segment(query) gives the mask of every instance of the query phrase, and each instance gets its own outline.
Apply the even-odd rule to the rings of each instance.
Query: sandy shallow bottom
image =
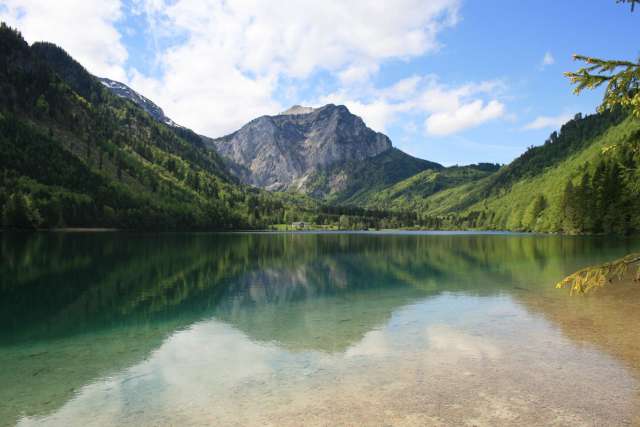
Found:
[[[546,306],[537,296],[518,299],[511,296],[483,297],[445,294],[403,307],[395,312],[388,321],[365,333],[358,341],[339,351],[299,350],[293,343],[258,341],[237,328],[216,319],[202,321],[173,334],[145,359],[111,375],[95,379],[74,392],[69,400],[43,414],[20,417],[17,424],[57,426],[150,425],[268,425],[277,426],[322,425],[464,425],[474,426],[493,425],[639,425],[640,385],[634,366],[606,352],[595,343],[569,338],[561,326],[546,319],[552,314],[539,314],[529,308],[537,302]],[[83,363],[76,348],[68,342],[50,350],[40,369],[57,370],[54,360],[66,360],[66,377],[72,383],[74,362]],[[15,377],[33,375],[35,364],[18,361],[4,352],[3,363],[13,363]],[[571,301],[554,306],[553,312],[566,310]],[[350,320],[343,320],[345,329],[360,316],[353,312]],[[375,310],[372,304],[359,310]]]

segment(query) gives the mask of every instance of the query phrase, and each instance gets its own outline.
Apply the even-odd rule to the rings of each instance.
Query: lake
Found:
[[[569,296],[569,291],[554,289],[554,283],[579,267],[616,258],[640,248],[639,239],[479,233],[310,233],[155,234],[79,233],[1,234],[0,315],[0,424],[25,426],[182,425],[631,425],[640,423],[640,285],[613,286],[590,296]]]

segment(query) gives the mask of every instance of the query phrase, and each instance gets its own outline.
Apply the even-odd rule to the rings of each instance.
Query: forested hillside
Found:
[[[559,133],[554,132],[543,145],[531,148],[510,164],[483,178],[475,176],[465,183],[430,194],[426,183],[415,186],[426,193],[411,191],[408,196],[402,194],[401,189],[410,188],[421,176],[413,177],[396,185],[367,202],[369,207],[389,204],[398,209],[417,209],[422,222],[437,228],[469,228],[503,230],[576,233],[610,233],[627,234],[640,231],[640,120],[619,111],[594,114],[586,117],[577,116],[562,127]]]
[[[482,163],[477,165],[455,166],[445,168],[429,169],[413,175],[408,178],[385,188],[380,191],[369,193],[364,201],[365,205],[382,207],[389,209],[399,209],[424,210],[428,206],[423,203],[424,199],[441,191],[468,183],[476,182],[494,173],[501,167],[497,164]]]
[[[640,120],[621,110],[576,117],[550,136],[542,146],[532,147],[508,165],[484,164],[448,167],[412,157],[392,147],[387,139],[381,153],[317,166],[301,179],[298,190],[313,197],[287,192],[269,192],[240,183],[229,171],[228,164],[211,146],[212,140],[154,117],[130,99],[121,98],[108,89],[63,50],[50,43],[27,44],[18,32],[2,24],[0,31],[0,201],[3,225],[12,228],[108,227],[135,229],[254,229],[301,220],[318,225],[334,225],[340,228],[376,228],[479,229],[579,233],[632,233],[640,231]],[[314,113],[330,112],[328,123],[356,123],[371,140],[371,131],[344,107],[329,106]],[[354,126],[332,126],[352,138],[354,147],[361,147]],[[306,120],[306,113],[289,117],[283,112],[278,121]],[[336,143],[332,133],[326,144]]]
[[[315,197],[322,198],[326,201],[333,204],[362,205],[380,191],[398,182],[425,171],[432,172],[443,169],[443,165],[413,157],[395,148],[391,148],[376,156],[357,161],[340,162],[316,171],[310,175],[303,185],[304,192]]]
[[[157,122],[138,106],[113,94],[60,48],[48,43],[27,44],[18,32],[2,24],[0,32],[0,203],[3,207],[3,225],[11,227],[101,226],[130,228],[189,229],[223,229],[256,227],[282,219],[286,202],[289,209],[295,210],[306,202],[300,199],[271,194],[240,185],[231,178],[219,156],[205,147],[200,137],[187,129],[168,126]]]

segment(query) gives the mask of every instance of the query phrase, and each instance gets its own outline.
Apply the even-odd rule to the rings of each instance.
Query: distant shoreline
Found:
[[[446,230],[424,229],[384,229],[372,230],[350,229],[297,229],[282,230],[264,229],[245,229],[223,230],[175,230],[129,229],[90,227],[64,227],[66,228],[38,229],[4,229],[0,228],[0,233],[31,233],[35,232],[56,233],[100,233],[111,232],[134,233],[229,233],[266,234],[327,234],[350,233],[370,233],[389,234],[393,233],[416,234],[422,233],[445,234],[510,234],[533,235],[553,235],[553,233],[522,232],[505,230]]]
[[[87,227],[81,227],[77,228],[69,227],[61,228],[46,229],[43,231],[58,232],[106,232],[123,231],[122,229],[114,228]]]
[[[31,229],[0,229],[0,232],[9,232],[13,233],[30,232],[75,232],[79,233],[86,232],[105,232],[128,231],[137,231],[135,230],[128,230],[113,228],[89,227],[66,227],[62,228],[53,228]]]
[[[498,230],[478,230],[474,229],[462,230],[422,229],[408,228],[364,230],[358,229],[342,229],[320,228],[298,229],[266,229],[202,230],[168,230],[112,228],[102,227],[64,227],[62,228],[22,229],[8,229],[0,228],[0,233],[31,233],[35,232],[54,233],[112,233],[116,232],[127,233],[165,233],[169,234],[182,233],[219,233],[232,234],[236,233],[257,234],[331,234],[350,233],[355,234],[359,233],[384,234],[421,234],[425,233],[432,234],[460,234],[497,235],[548,236],[583,237],[614,236],[602,233],[596,233],[566,234],[554,232],[545,233],[541,232]],[[640,236],[636,235],[619,236],[625,238],[636,238]]]

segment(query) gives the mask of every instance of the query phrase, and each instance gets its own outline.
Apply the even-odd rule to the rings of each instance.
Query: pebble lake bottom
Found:
[[[580,267],[613,259],[640,249],[639,239],[508,234],[458,233],[192,233],[188,234],[86,233],[1,234],[2,270],[0,277],[0,425],[39,426],[181,426],[418,425],[596,425],[611,426],[640,425],[640,284],[620,283],[586,296],[570,296],[568,291],[555,289],[553,283]]]

